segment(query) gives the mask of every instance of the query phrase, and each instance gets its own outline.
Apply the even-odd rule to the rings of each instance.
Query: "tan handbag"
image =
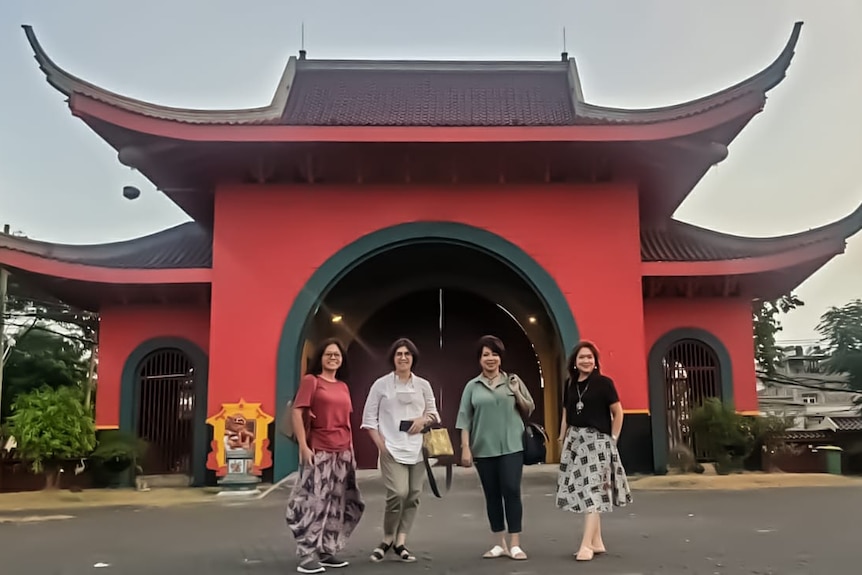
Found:
[[[433,424],[423,431],[423,458],[429,484],[433,494],[438,498],[442,496],[432,469],[430,459],[443,459],[445,466],[445,487],[446,491],[450,490],[453,478],[452,459],[446,459],[454,457],[454,450],[448,430],[438,424]]]
[[[434,459],[449,456],[454,456],[454,450],[447,428],[439,427],[441,428],[431,428],[423,434],[423,446],[426,457]]]

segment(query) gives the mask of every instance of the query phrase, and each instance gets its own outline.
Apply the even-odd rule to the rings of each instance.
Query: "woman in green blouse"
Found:
[[[521,485],[523,462],[523,435],[525,428],[522,417],[529,417],[535,408],[535,404],[525,384],[517,375],[505,373],[500,369],[505,350],[502,340],[493,336],[483,336],[478,343],[478,359],[483,372],[466,384],[461,399],[456,428],[461,430],[461,458],[463,466],[468,467],[475,463],[485,497],[487,514],[494,540],[494,546],[484,554],[485,558],[509,557],[519,561],[528,558],[520,546],[523,511],[521,497]],[[505,533],[507,525],[511,541],[507,543]]]

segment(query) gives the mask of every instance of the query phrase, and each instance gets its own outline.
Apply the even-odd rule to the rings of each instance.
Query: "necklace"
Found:
[[[582,392],[579,386],[577,381],[575,385],[578,396],[578,401],[575,406],[577,414],[580,414],[584,407],[584,404],[582,400],[584,395],[588,389],[590,384],[589,380],[587,380],[587,383]]]
[[[500,372],[498,372],[492,377],[485,377],[488,381],[488,386],[492,388],[498,387],[495,385],[500,375]]]

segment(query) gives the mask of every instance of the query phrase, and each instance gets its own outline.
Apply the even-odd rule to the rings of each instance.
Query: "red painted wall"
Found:
[[[735,406],[738,411],[752,411],[758,409],[756,386],[751,308],[750,300],[743,299],[649,299],[644,302],[644,319],[646,338],[645,357],[647,357],[654,343],[666,333],[676,328],[691,327],[699,328],[711,333],[723,343],[731,357],[733,368],[733,379]]]
[[[127,357],[142,343],[155,337],[176,337],[188,339],[206,352],[209,347],[209,308],[187,308],[172,306],[155,306],[121,307],[105,307],[100,313],[100,328],[98,385],[96,403],[96,424],[100,427],[116,427],[119,423],[119,409],[121,376]]]
[[[290,187],[226,186],[217,189],[215,199],[214,251],[210,348],[209,414],[217,411],[221,403],[237,401],[242,395],[247,401],[263,402],[263,408],[274,415],[276,351],[281,330],[293,299],[316,268],[346,244],[379,229],[411,221],[453,221],[480,227],[504,237],[521,247],[552,275],[568,299],[583,337],[594,340],[603,350],[605,370],[617,380],[627,409],[647,409],[646,362],[632,355],[644,349],[637,189],[634,184],[617,183],[591,186],[470,187],[436,188],[294,186]]]

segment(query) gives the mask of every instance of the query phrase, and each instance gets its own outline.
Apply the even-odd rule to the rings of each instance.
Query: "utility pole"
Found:
[[[6,300],[8,284],[8,271],[4,268],[0,267],[0,409],[2,409],[3,372],[5,363],[6,355],[5,321],[6,305]],[[5,224],[3,230],[3,235],[9,235],[10,231],[10,224]]]

